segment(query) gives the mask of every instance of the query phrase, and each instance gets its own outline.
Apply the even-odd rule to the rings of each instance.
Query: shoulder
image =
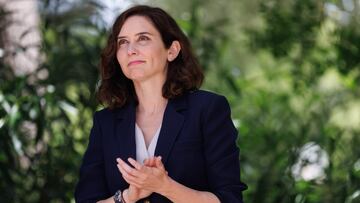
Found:
[[[217,93],[206,90],[195,90],[190,92],[189,93],[189,98],[195,100],[209,100],[209,99],[211,100],[218,99],[222,97],[224,97],[224,96]]]
[[[212,92],[204,90],[197,90],[195,91],[189,92],[188,96],[187,97],[188,105],[191,112],[197,112],[201,115],[205,117],[219,116],[222,114],[227,114],[231,113],[230,106],[227,100],[224,96],[217,93]]]
[[[113,120],[119,117],[120,117],[127,112],[127,105],[125,105],[125,106],[117,108],[111,109],[107,107],[99,110],[95,111],[94,116],[94,120],[97,120],[101,122],[105,122],[105,123]]]
[[[188,93],[188,100],[190,104],[191,105],[198,104],[202,106],[207,106],[217,104],[228,104],[228,102],[226,98],[222,95],[210,91],[204,90],[196,90]]]
[[[105,118],[113,115],[114,114],[114,110],[110,110],[109,108],[105,108],[95,111],[94,116],[94,117],[99,118]]]

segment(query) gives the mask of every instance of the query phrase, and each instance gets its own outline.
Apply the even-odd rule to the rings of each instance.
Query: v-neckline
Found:
[[[137,131],[140,135],[138,136],[142,139],[140,139],[141,143],[138,143],[142,145],[141,147],[147,151],[147,154],[149,154],[149,150],[152,146],[155,150],[155,147],[153,147],[155,139],[155,137],[158,137],[160,132],[159,132],[161,128],[161,123],[160,125],[156,131],[155,132],[150,141],[149,146],[146,146],[144,134],[142,130],[136,122],[135,121],[135,126],[137,130]]]

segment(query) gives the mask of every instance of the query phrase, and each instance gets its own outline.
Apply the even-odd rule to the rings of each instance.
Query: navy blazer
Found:
[[[232,122],[229,104],[225,97],[205,91],[198,90],[186,94],[176,99],[169,100],[164,113],[163,121],[155,152],[155,156],[161,155],[164,164],[169,176],[176,181],[193,189],[212,192],[224,203],[242,203],[242,192],[247,186],[240,181],[239,151],[236,145],[237,131]],[[93,202],[111,197],[118,190],[125,190],[129,186],[122,177],[117,167],[116,157],[125,160],[129,157],[136,159],[135,134],[135,104],[131,103],[113,110],[105,109],[95,113],[89,143],[82,162],[79,181],[76,187],[75,196],[76,202]],[[166,203],[171,201],[158,193],[154,193],[146,199],[156,203]]]

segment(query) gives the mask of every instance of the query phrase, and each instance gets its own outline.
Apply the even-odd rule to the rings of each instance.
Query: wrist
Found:
[[[129,189],[125,189],[122,193],[122,196],[124,203],[134,203],[138,200],[136,199],[131,199],[129,196]]]
[[[175,181],[168,176],[167,176],[163,184],[162,185],[162,186],[158,192],[160,194],[164,196],[167,196],[172,193],[170,192],[173,191],[172,189],[175,182]]]

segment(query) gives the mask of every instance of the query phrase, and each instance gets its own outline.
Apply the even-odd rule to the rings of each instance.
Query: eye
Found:
[[[119,47],[120,46],[123,45],[128,43],[129,42],[125,39],[119,39],[117,43]]]
[[[138,39],[138,41],[146,41],[150,40],[150,38],[144,35],[140,35]]]

